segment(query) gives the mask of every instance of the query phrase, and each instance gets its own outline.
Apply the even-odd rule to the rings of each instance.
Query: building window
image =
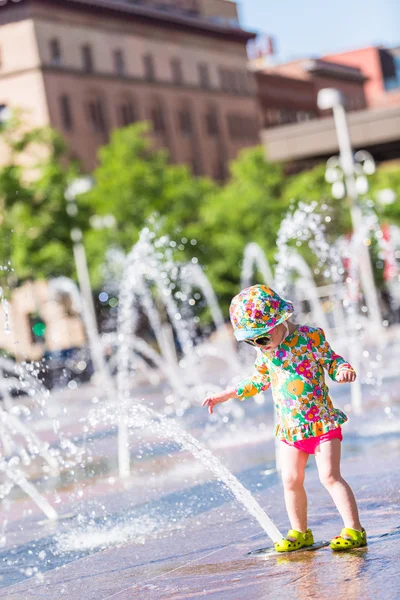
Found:
[[[276,125],[278,125],[280,124],[282,119],[281,116],[281,110],[277,109],[270,109],[272,110],[268,111],[270,114],[271,122]]]
[[[193,175],[198,176],[202,175],[203,173],[199,159],[197,157],[193,157],[191,161],[191,166],[193,174]]]
[[[205,120],[206,124],[206,130],[209,136],[217,136],[219,133],[218,115],[216,110],[212,108],[210,108],[206,114]]]
[[[192,119],[190,111],[188,108],[184,108],[178,111],[178,118],[179,128],[182,134],[185,135],[190,135],[192,132]]]
[[[97,133],[106,133],[107,131],[106,123],[103,105],[102,101],[99,98],[88,101],[86,107],[87,111],[87,118],[90,126],[93,131]]]
[[[11,115],[11,111],[10,110],[6,104],[0,104],[0,131],[2,126],[6,124],[9,119]]]
[[[124,127],[130,125],[138,120],[136,109],[134,103],[130,99],[126,99],[119,104],[117,108],[117,113],[118,123],[120,127]]]
[[[73,121],[70,101],[70,97],[64,93],[59,99],[60,107],[61,118],[63,129],[66,131],[72,131],[73,127]]]
[[[397,90],[400,86],[400,56],[393,56],[392,67],[389,74],[384,72],[384,84],[386,91]]]
[[[226,69],[220,68],[219,71],[219,76],[220,88],[224,91],[229,91],[229,77],[228,73]]]
[[[147,54],[143,56],[144,76],[147,81],[154,81],[156,75],[155,70],[154,59],[152,55],[151,54]]]
[[[295,122],[296,120],[301,122],[304,121],[308,121],[314,118],[314,114],[307,111],[298,111],[295,116],[295,118],[291,119],[290,122]]]
[[[399,84],[400,84],[400,56],[395,56],[394,59],[394,64],[396,76],[396,78]]]
[[[247,93],[249,88],[248,85],[248,75],[246,71],[241,71],[223,68],[219,68],[219,77],[220,87],[223,91],[232,93],[236,94],[243,93]]]
[[[50,40],[49,44],[50,54],[51,64],[56,65],[60,65],[62,61],[62,57],[60,44],[58,38],[54,38]]]
[[[235,140],[252,141],[256,140],[258,133],[258,121],[254,118],[249,116],[245,116],[236,113],[232,113],[227,116],[228,131],[231,139]]]
[[[162,108],[160,105],[152,107],[150,114],[153,127],[153,131],[156,133],[164,133],[166,129],[164,115]]]
[[[226,172],[225,165],[224,161],[220,158],[218,158],[215,162],[212,169],[213,173],[213,178],[219,181],[224,181],[226,177]]]
[[[182,85],[183,81],[183,78],[182,65],[180,60],[174,57],[171,61],[171,70],[173,83],[177,85]]]
[[[210,87],[210,78],[208,65],[204,63],[199,63],[198,66],[198,70],[199,80],[200,86],[204,89],[209,89]]]
[[[229,136],[230,134],[231,139],[236,140],[241,139],[242,137],[242,130],[241,117],[236,115],[231,114],[227,117]]]
[[[227,81],[228,91],[232,92],[233,93],[238,93],[239,89],[237,74],[235,71],[228,70],[227,73],[226,78],[227,76]]]
[[[126,70],[124,56],[123,51],[120,49],[116,49],[113,54],[114,62],[114,69],[115,71],[118,75],[122,76],[126,74]]]
[[[246,71],[238,71],[237,74],[237,79],[238,91],[241,93],[247,93],[248,91],[248,75]]]
[[[86,44],[81,47],[82,54],[82,63],[83,69],[86,73],[90,73],[94,71],[94,68],[92,52],[91,46],[87,44]]]

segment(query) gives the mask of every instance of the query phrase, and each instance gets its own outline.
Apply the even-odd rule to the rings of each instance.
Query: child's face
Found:
[[[268,351],[276,349],[282,342],[286,334],[286,329],[283,324],[279,324],[273,329],[269,332],[271,337],[271,341],[267,345],[262,347],[264,349]]]

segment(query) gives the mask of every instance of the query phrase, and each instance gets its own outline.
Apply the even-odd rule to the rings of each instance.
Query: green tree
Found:
[[[5,264],[10,261],[16,279],[20,281],[29,278],[45,278],[62,274],[70,276],[74,272],[70,235],[70,223],[65,211],[64,193],[69,181],[76,176],[77,166],[69,163],[66,147],[61,137],[51,128],[38,128],[28,131],[17,114],[0,131],[1,139],[10,156],[6,165],[0,169],[0,196],[2,243],[0,247],[0,263]]]
[[[167,232],[174,238],[181,230],[187,237],[191,230],[197,231],[200,217],[200,211],[204,198],[216,189],[216,184],[206,178],[193,176],[186,165],[170,165],[167,151],[152,150],[147,123],[139,123],[113,132],[109,143],[99,150],[99,165],[94,173],[95,187],[79,200],[90,212],[102,215],[112,213],[116,221],[116,226],[106,234],[88,230],[85,235],[85,239],[88,256],[95,282],[100,281],[99,267],[103,261],[105,234],[108,244],[118,246],[128,251],[137,240],[140,231],[146,224],[149,218],[155,214],[159,217],[162,231]]]
[[[375,173],[370,179],[370,192],[369,194],[375,203],[375,208],[381,221],[396,224],[400,226],[400,163],[388,163],[390,164],[380,166]],[[394,194],[394,202],[386,205],[379,202],[380,194],[384,190],[392,190]]]
[[[109,143],[99,150],[99,165],[93,174],[95,183],[91,191],[77,198],[79,213],[73,220],[65,212],[65,189],[79,173],[78,166],[69,160],[67,149],[59,134],[48,128],[27,130],[17,115],[0,132],[0,136],[9,153],[9,161],[0,170],[0,216],[2,236],[0,247],[0,265],[10,261],[18,279],[45,277],[60,275],[74,276],[75,271],[72,254],[71,229],[75,225],[82,229],[93,283],[96,287],[101,281],[100,267],[108,246],[120,247],[127,252],[137,240],[140,231],[152,215],[158,215],[161,231],[169,234],[172,239],[196,239],[196,244],[187,243],[178,258],[186,260],[196,256],[207,272],[225,308],[238,289],[244,248],[250,242],[258,242],[273,265],[276,251],[276,239],[281,221],[291,205],[316,201],[328,219],[325,223],[328,241],[352,230],[347,201],[332,199],[330,184],[325,181],[325,165],[318,165],[315,169],[285,178],[282,166],[265,160],[263,147],[255,147],[242,151],[230,167],[230,178],[223,187],[204,177],[194,177],[186,166],[170,164],[167,151],[153,150],[147,124],[136,124],[113,132]],[[375,199],[379,190],[391,188],[400,196],[400,170],[396,164],[378,168],[371,180],[371,197]],[[112,214],[117,222],[115,228],[100,231],[91,229],[90,216]],[[393,205],[377,206],[380,218],[400,224],[400,203],[398,199]],[[299,249],[312,264],[314,259],[305,247]],[[27,157],[30,167],[24,167]]]
[[[285,202],[289,202],[297,206],[299,202],[309,203],[312,202],[317,202],[317,210],[323,215],[328,216],[328,220],[323,222],[328,238],[334,239],[343,234],[351,231],[351,223],[349,205],[345,199],[338,200],[332,197],[332,193],[331,184],[325,180],[325,171],[326,167],[324,163],[318,165],[314,168],[289,177],[286,181],[283,192],[283,198]]]
[[[349,205],[346,199],[338,200],[332,197],[331,185],[325,181],[325,164],[320,164],[311,170],[289,177],[283,191],[283,201],[292,201],[296,204],[300,201],[307,202],[316,201],[321,208],[327,205],[331,219],[326,226],[327,234],[333,238],[352,231],[352,225],[350,216]],[[370,189],[366,195],[360,197],[361,205],[371,198],[375,201],[375,208],[380,220],[400,224],[400,166],[397,162],[380,165],[374,174],[368,177]],[[379,191],[392,189],[396,196],[396,200],[391,204],[385,206],[379,202]]]
[[[340,235],[352,233],[353,227],[350,215],[349,204],[346,199],[338,200],[332,197],[331,185],[325,181],[325,164],[321,164],[313,169],[294,176],[289,179],[284,191],[284,196],[292,200],[296,203],[300,201],[306,202],[316,201],[321,209],[325,204],[328,208],[328,214],[329,222],[325,222],[326,233],[328,240],[334,242]],[[360,196],[359,201],[365,212],[372,210],[369,204],[370,198],[375,201],[374,209],[377,213],[380,223],[388,222],[400,224],[400,169],[398,164],[392,163],[379,166],[374,174],[368,177],[369,191],[364,195]],[[378,249],[376,241],[372,239],[371,249],[375,278],[378,285],[383,285],[383,264],[378,258]],[[388,189],[392,190],[398,198],[392,204],[384,205],[379,202],[379,193]],[[305,248],[301,248],[300,252],[304,254],[308,263],[312,266],[316,258]],[[319,283],[324,283],[321,279]]]
[[[274,257],[276,237],[280,222],[288,207],[288,202],[282,201],[283,173],[281,166],[265,160],[263,148],[259,147],[243,150],[236,160],[231,163],[230,169],[231,177],[225,185],[206,197],[201,209],[201,225],[191,230],[193,234],[199,241],[197,253],[199,260],[207,266],[207,272],[224,306],[227,306],[233,294],[237,293],[240,280],[241,264],[245,246],[250,242],[257,242],[264,250],[271,261]]]

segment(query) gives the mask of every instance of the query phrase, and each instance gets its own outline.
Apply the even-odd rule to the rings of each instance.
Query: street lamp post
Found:
[[[355,165],[343,97],[337,89],[325,88],[318,93],[318,105],[320,109],[332,109],[333,113],[339,149],[340,166],[344,174],[346,193],[350,200],[350,209],[354,236],[355,250],[360,260],[360,277],[371,319],[378,331],[382,326],[382,317],[374,279],[372,266],[368,249],[364,242],[363,216],[359,202],[357,184],[355,174]],[[362,151],[358,153],[362,162],[363,158],[372,159],[368,153]]]
[[[111,392],[111,380],[106,362],[104,358],[102,344],[97,325],[96,316],[85,249],[82,242],[83,236],[81,229],[75,226],[71,231],[71,238],[73,242],[73,251],[76,269],[82,301],[82,314],[85,324],[94,369],[103,379],[106,387]],[[67,201],[66,211],[69,216],[74,217],[78,214],[78,207],[76,203],[76,198],[81,194],[88,192],[93,186],[93,181],[91,177],[80,177],[72,182],[68,187],[65,193],[65,197]]]
[[[345,185],[344,190],[350,201],[350,209],[353,231],[352,251],[351,262],[354,270],[351,277],[353,289],[351,296],[353,303],[353,313],[352,325],[354,341],[351,345],[354,366],[359,365],[361,349],[359,345],[356,318],[358,307],[355,292],[356,283],[355,278],[357,260],[360,266],[359,272],[362,286],[365,296],[370,318],[378,332],[382,326],[382,318],[374,279],[372,266],[368,247],[365,243],[365,230],[363,226],[363,216],[359,202],[354,159],[344,104],[344,99],[338,90],[331,88],[326,88],[319,91],[318,96],[318,107],[322,110],[332,109],[339,149],[339,164],[344,176]],[[361,386],[358,378],[352,386],[352,404],[354,412],[361,412],[362,401]]]

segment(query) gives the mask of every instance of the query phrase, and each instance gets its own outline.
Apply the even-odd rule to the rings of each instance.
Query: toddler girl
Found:
[[[278,417],[275,434],[281,441],[281,465],[285,502],[291,527],[286,537],[274,545],[277,552],[289,552],[314,543],[313,534],[307,526],[307,498],[303,484],[306,464],[310,454],[314,454],[321,482],[331,495],[344,522],[344,526],[340,535],[332,539],[330,546],[334,550],[345,550],[367,545],[366,531],[361,526],[356,502],[351,489],[340,473],[340,460],[342,433],[341,426],[348,418],[341,410],[334,408],[325,382],[323,368],[327,371],[332,380],[342,383],[349,383],[355,381],[356,375],[350,364],[332,350],[326,339],[322,329],[294,324],[288,320],[294,312],[292,303],[283,299],[266,285],[255,285],[244,290],[233,298],[230,309],[230,316],[236,339],[253,345],[257,352],[254,374],[234,387],[208,397],[203,402],[211,414],[215,405],[235,397],[242,400],[266,390],[271,386]]]

